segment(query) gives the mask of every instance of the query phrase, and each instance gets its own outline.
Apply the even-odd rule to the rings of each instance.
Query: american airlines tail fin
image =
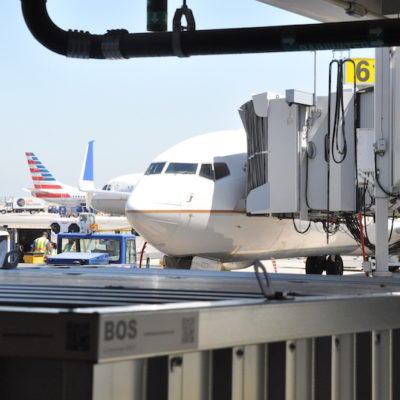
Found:
[[[33,189],[28,189],[33,193],[40,194],[40,192],[49,190],[50,189],[63,189],[62,183],[58,182],[53,175],[45,166],[34,153],[30,152],[25,152],[27,159],[29,168],[33,183]],[[40,195],[35,196],[40,198]]]
[[[53,175],[45,166],[33,152],[24,152],[27,158],[28,164],[34,187],[27,189],[33,196],[50,202],[73,207],[76,206],[81,206],[85,204],[85,195],[76,188],[60,182]]]

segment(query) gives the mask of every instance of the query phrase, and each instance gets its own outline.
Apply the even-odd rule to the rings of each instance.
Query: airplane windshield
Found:
[[[201,165],[199,175],[202,177],[212,180],[218,180],[227,176],[231,174],[228,167],[226,163],[214,163],[213,165],[211,164],[203,164]]]
[[[156,163],[151,163],[146,172],[145,171],[145,175],[149,175],[160,174],[162,171],[166,163],[164,162],[160,162]]]
[[[230,172],[228,167],[226,163],[214,163],[215,179],[216,180],[218,180],[227,176],[230,175]]]
[[[213,167],[212,169],[212,164],[202,164],[200,170],[199,175],[205,178],[213,180],[215,179],[214,172]]]
[[[167,168],[165,172],[165,173],[176,174],[195,174],[197,169],[198,164],[192,163],[170,163]]]

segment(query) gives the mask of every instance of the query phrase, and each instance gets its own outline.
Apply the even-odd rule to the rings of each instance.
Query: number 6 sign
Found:
[[[362,59],[360,58],[354,58],[353,60],[355,64],[355,75],[357,84],[367,84],[374,83],[375,79],[375,60],[371,58]],[[350,63],[346,63],[346,83],[354,83],[354,67],[353,63],[349,62]]]

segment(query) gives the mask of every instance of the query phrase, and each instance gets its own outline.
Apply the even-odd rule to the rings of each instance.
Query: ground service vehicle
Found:
[[[33,197],[25,197],[27,198],[20,197],[16,197],[8,200],[2,208],[0,208],[0,213],[4,214],[9,213],[16,213],[29,212],[32,214],[39,212],[44,212],[46,207],[45,203],[41,200]]]
[[[94,232],[94,230],[98,228],[98,226],[95,221],[95,214],[91,213],[80,213],[78,218],[58,219],[52,222],[50,226],[53,233],[55,234],[71,232],[90,233]]]
[[[57,240],[57,255],[47,257],[46,263],[54,265],[62,265],[111,264],[129,264],[136,267],[136,239],[135,235],[129,234],[103,234],[91,233],[87,234],[79,233],[59,233]]]

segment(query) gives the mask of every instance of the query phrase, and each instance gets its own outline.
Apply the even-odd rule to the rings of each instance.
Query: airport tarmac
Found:
[[[51,223],[57,220],[73,220],[75,217],[61,217],[57,214],[45,213],[30,214],[26,213],[10,213],[0,215],[0,226],[6,225],[13,228],[38,229],[42,229],[49,228]],[[96,222],[99,226],[99,230],[120,229],[122,230],[131,228],[128,222],[124,216],[96,215]]]
[[[306,257],[301,257],[299,258],[282,259],[272,260],[263,260],[262,262],[268,272],[272,274],[276,273],[289,274],[305,274],[305,267]],[[344,271],[343,275],[362,274],[362,258],[353,256],[342,256],[343,261],[344,265]],[[254,267],[250,267],[239,271],[249,272],[254,271]]]
[[[26,213],[10,213],[8,214],[0,215],[0,226],[6,225],[13,228],[38,229],[44,229],[50,225],[54,220],[66,220],[73,219],[73,217],[61,217],[57,214],[45,213],[32,214]],[[306,258],[301,258],[266,260],[262,261],[268,272],[272,274],[276,273],[291,274],[305,274],[305,264]],[[131,228],[125,217],[121,216],[96,215],[96,221],[99,226],[99,231],[106,230],[127,230]],[[344,266],[344,275],[359,274],[363,273],[361,266],[362,261],[361,257],[347,256],[343,256]],[[160,253],[150,246],[146,251],[152,254],[148,254],[152,260],[151,267],[160,267]],[[138,238],[137,251],[140,252],[144,241]],[[249,272],[254,271],[253,267],[238,270],[238,272]]]

